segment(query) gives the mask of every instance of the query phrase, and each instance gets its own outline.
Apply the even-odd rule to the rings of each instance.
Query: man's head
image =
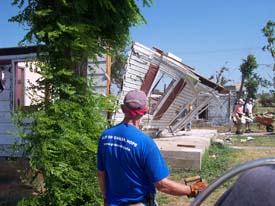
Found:
[[[130,116],[134,117],[138,115],[141,116],[148,112],[147,102],[147,98],[146,94],[142,91],[136,90],[132,90],[127,93],[124,98],[124,104],[122,105],[122,109],[125,114],[130,114]]]
[[[236,102],[239,104],[244,104],[243,98],[242,100],[241,98]]]

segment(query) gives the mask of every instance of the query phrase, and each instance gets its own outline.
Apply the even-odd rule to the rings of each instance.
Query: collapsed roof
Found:
[[[168,54],[157,48],[151,49],[137,42],[133,42],[131,51],[129,55],[126,67],[126,72],[124,77],[124,81],[119,102],[121,104],[125,95],[128,91],[136,89],[144,91],[148,97],[149,107],[149,113],[143,117],[142,122],[143,129],[156,129],[159,131],[168,130],[172,132],[183,129],[195,116],[202,112],[207,108],[208,104],[212,98],[218,98],[216,94],[223,92],[224,88],[199,74],[194,69],[183,63],[175,56]],[[125,117],[120,109],[114,116],[115,123],[119,123]],[[203,95],[204,99],[189,112],[189,105],[191,105]]]

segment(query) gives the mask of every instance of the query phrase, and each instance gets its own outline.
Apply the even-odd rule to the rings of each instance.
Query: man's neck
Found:
[[[140,120],[141,119],[133,119],[125,117],[122,122],[125,123],[135,126],[137,128],[139,128]]]

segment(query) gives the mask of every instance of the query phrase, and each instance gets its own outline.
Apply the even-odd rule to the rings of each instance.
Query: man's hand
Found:
[[[194,197],[198,196],[201,191],[205,189],[208,185],[208,182],[205,180],[200,180],[202,181],[198,181],[190,185],[191,193],[187,196],[190,197]]]

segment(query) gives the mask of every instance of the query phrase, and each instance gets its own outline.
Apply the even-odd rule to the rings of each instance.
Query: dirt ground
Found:
[[[30,195],[33,193],[33,189],[28,185],[21,183],[21,177],[23,173],[19,172],[28,169],[28,164],[27,160],[23,159],[9,159],[2,157],[0,157],[0,206],[16,206],[17,202],[21,199]],[[274,147],[263,147],[255,149],[255,147],[251,147],[241,148],[239,149],[245,149],[246,152],[245,155],[241,156],[236,160],[236,164],[250,160],[259,158],[275,156],[274,144]],[[170,201],[161,205],[162,206],[182,206],[189,205],[192,200],[185,197],[170,197],[169,199]],[[220,196],[220,194],[217,195]]]
[[[21,174],[24,174],[19,171],[24,171],[27,167],[28,169],[28,164],[27,160],[23,159],[9,159],[2,157],[0,159],[0,166],[1,164],[0,171],[0,206],[16,206],[17,202],[24,197],[28,196],[32,193],[32,189],[30,186],[22,184],[21,181]]]
[[[238,146],[237,146],[229,144],[229,146],[233,148],[242,150],[242,152],[238,156],[232,163],[232,167],[234,167],[240,164],[248,161],[257,159],[262,158],[274,157],[275,155],[275,144],[274,139],[275,133],[268,133],[264,131],[266,130],[258,130],[254,129],[252,133],[245,133],[239,137],[243,139],[244,139],[248,136],[254,137],[255,136],[262,136],[264,140],[269,142],[269,146],[264,146],[258,145],[256,144],[260,142],[259,141],[254,143],[257,145],[253,145],[253,141],[249,143],[253,146],[248,145]],[[185,197],[178,197],[168,196],[167,200],[162,202],[168,202],[166,203],[162,203],[161,206],[188,206],[193,199],[189,199]],[[202,205],[208,206],[214,204],[222,194],[225,190],[226,188],[221,187],[215,190],[207,199],[206,199]],[[235,134],[233,133],[219,133],[219,139],[223,139],[226,137],[233,137],[234,139]],[[166,197],[168,195],[165,195],[161,194],[162,197]],[[273,141],[271,141],[272,139],[273,137]]]

